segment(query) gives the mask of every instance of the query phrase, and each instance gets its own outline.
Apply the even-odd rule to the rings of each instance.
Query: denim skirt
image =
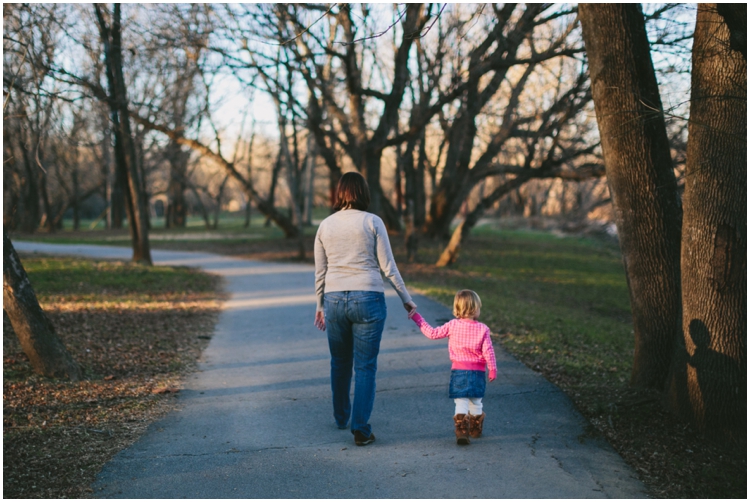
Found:
[[[449,397],[453,399],[458,398],[483,398],[485,393],[486,385],[486,371],[468,370],[452,370],[449,389]]]

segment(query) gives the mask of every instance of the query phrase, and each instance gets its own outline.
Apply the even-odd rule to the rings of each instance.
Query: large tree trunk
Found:
[[[615,211],[615,217],[629,289],[635,336],[635,354],[631,383],[637,386],[663,389],[680,326],[680,235],[681,211],[660,98],[652,63],[643,14],[639,4],[579,4],[579,14],[589,62],[593,96],[608,180]]]
[[[73,359],[56,333],[54,327],[41,308],[22,264],[6,232],[4,230],[4,257],[3,261],[4,277],[3,306],[24,351],[28,357],[35,372],[48,377],[65,378],[72,380],[80,380],[82,376],[80,367]]]
[[[670,403],[675,410],[711,435],[738,442],[746,441],[747,382],[746,333],[747,323],[746,269],[747,179],[747,66],[743,51],[730,49],[730,32],[714,4],[700,4],[698,10],[694,39],[689,134],[685,180],[682,255],[683,340],[679,343],[669,390]]]

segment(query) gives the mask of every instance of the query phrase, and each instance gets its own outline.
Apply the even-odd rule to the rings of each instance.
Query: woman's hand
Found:
[[[324,311],[316,311],[314,324],[319,330],[324,331],[325,331],[326,327]]]
[[[404,303],[404,307],[406,311],[410,314],[417,309],[417,305],[412,301],[408,301],[410,302]]]

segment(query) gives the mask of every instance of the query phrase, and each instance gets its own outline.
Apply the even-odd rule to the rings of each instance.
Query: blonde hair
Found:
[[[481,300],[477,294],[471,290],[461,290],[456,293],[454,300],[453,311],[454,316],[458,318],[468,318],[475,319],[478,317],[482,304]]]

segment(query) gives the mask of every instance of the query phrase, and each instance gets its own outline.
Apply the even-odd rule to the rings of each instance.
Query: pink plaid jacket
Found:
[[[488,327],[482,323],[469,319],[454,319],[436,329],[429,325],[420,314],[416,313],[412,318],[425,336],[431,339],[449,338],[449,356],[452,363],[452,369],[459,370],[471,370],[484,371],[488,367],[490,379],[496,378],[497,370],[496,360]]]

